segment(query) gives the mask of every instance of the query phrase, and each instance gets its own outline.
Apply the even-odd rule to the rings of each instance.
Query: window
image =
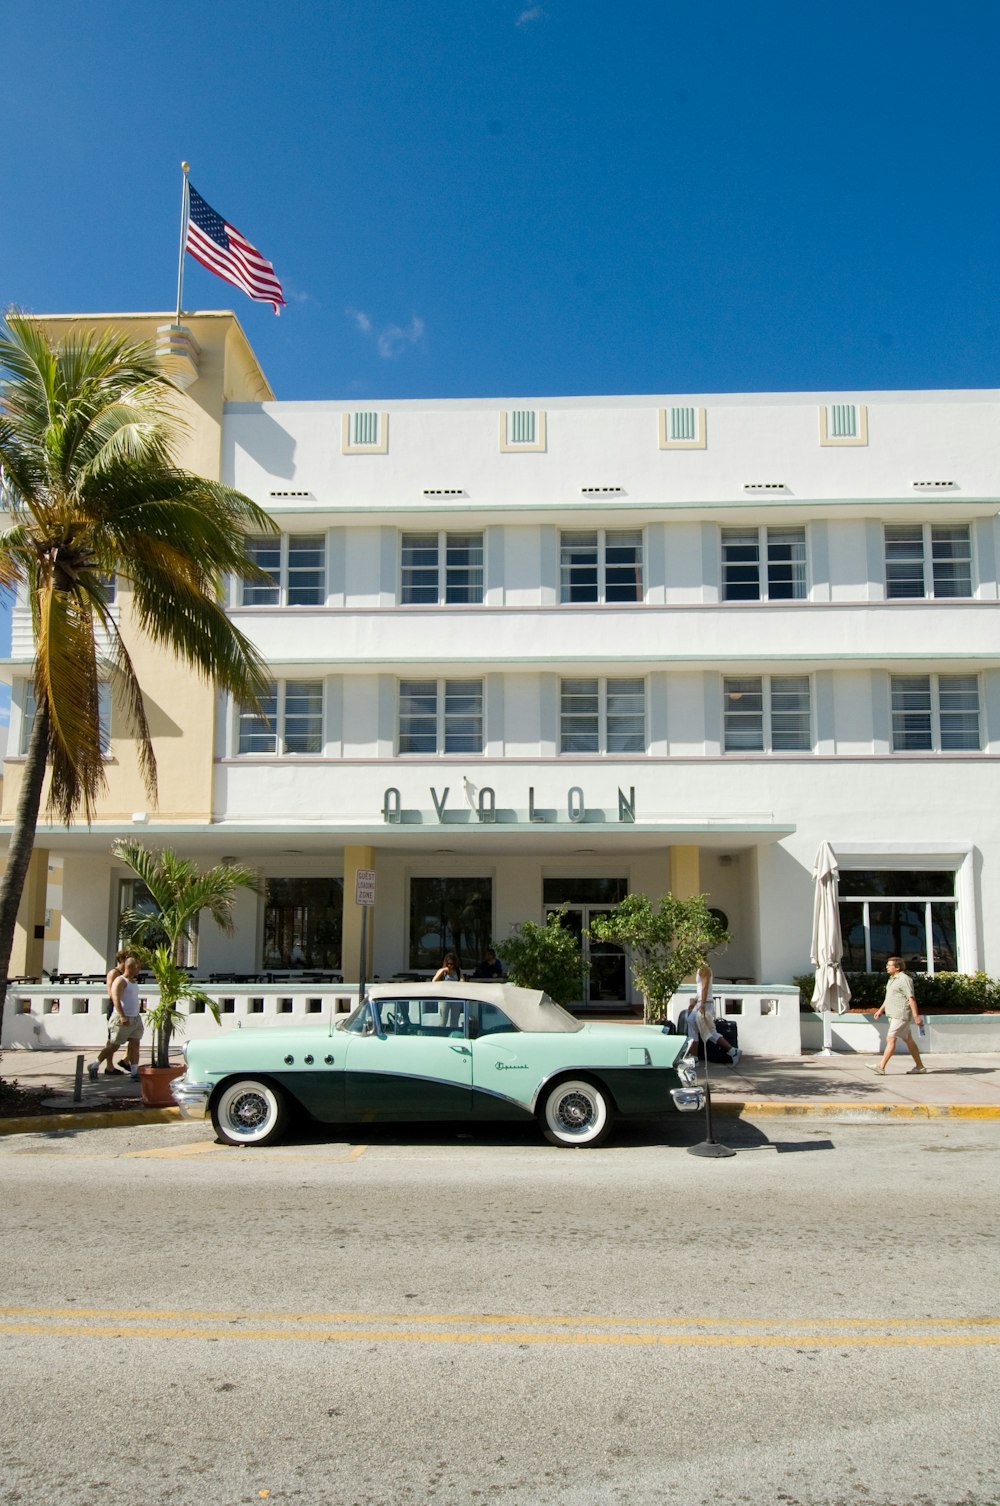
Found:
[[[924,598],[969,598],[972,594],[972,562],[970,529],[968,525],[914,524],[884,525],[886,592],[887,599]]]
[[[285,535],[279,537],[253,538],[247,541],[247,555],[271,576],[271,581],[243,579],[241,587],[240,604],[246,606],[309,606],[324,605],[326,600],[326,535]]]
[[[839,885],[841,926],[844,943],[843,965],[847,971],[882,971],[889,956],[901,955],[912,972],[954,971],[958,970],[955,883],[953,871],[929,870],[856,870],[841,868]]]
[[[240,754],[320,754],[323,749],[323,681],[288,680],[273,683],[261,698],[262,716],[251,708],[242,709],[239,716],[238,750]]]
[[[643,600],[642,561],[643,552],[641,531],[603,530],[569,531],[561,533],[560,578],[560,600],[567,603],[635,602]]]
[[[723,600],[778,600],[803,599],[806,594],[805,528],[778,529],[772,528],[722,529]]]
[[[892,750],[896,752],[909,751],[979,751],[981,747],[978,679],[973,675],[935,675],[891,677]]]
[[[271,878],[266,881],[263,940],[263,967],[285,970],[333,970],[341,967],[343,884],[342,879],[290,878]]]
[[[98,684],[98,706],[100,749],[103,756],[108,757],[110,749],[111,713],[111,683],[101,680]],[[36,710],[35,685],[27,679],[24,683],[24,693],[21,730],[20,753],[26,756],[30,741]]]
[[[641,679],[563,679],[561,683],[560,706],[560,753],[646,753],[645,715],[645,682]]]
[[[483,746],[483,686],[480,680],[432,680],[401,680],[399,689],[398,752],[402,754],[481,753]]]
[[[492,941],[492,878],[482,877],[412,877],[410,882],[409,939],[409,968],[436,971],[446,951],[455,951],[462,972],[470,972]]]
[[[403,533],[401,546],[402,600],[404,604],[475,604],[483,602],[483,533],[443,533]]]
[[[159,906],[144,883],[137,879],[120,879],[119,883],[118,906],[118,947],[129,945],[135,928],[127,924],[124,918],[129,911],[140,917],[159,915]],[[174,960],[182,967],[196,967],[198,959],[199,917],[195,915],[190,921],[187,934],[180,940]],[[162,945],[169,945],[169,939],[165,931],[158,926],[144,933],[141,943],[145,948],[155,948]]]
[[[777,752],[810,751],[812,747],[810,704],[810,683],[807,676],[771,676],[759,678],[726,678],[724,682],[724,748],[726,752]]]

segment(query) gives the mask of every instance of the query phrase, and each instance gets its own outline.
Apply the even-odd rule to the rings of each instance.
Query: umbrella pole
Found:
[[[709,1158],[720,1158],[731,1157],[737,1154],[734,1149],[715,1140],[713,1130],[711,1108],[711,1092],[709,1074],[708,1042],[703,1040],[704,1079],[706,1120],[706,1140],[688,1148],[688,1154]]]
[[[831,1056],[834,1054],[832,1046],[832,1012],[828,1009],[823,1009],[822,1014],[823,1038],[821,1054],[825,1056]]]

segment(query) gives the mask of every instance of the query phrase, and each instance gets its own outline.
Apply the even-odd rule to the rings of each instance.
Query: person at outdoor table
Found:
[[[909,1069],[911,1074],[921,1074],[927,1072],[912,1034],[914,1025],[919,1030],[923,1025],[916,1001],[912,981],[906,972],[904,960],[895,955],[887,959],[886,970],[889,976],[883,1001],[872,1017],[876,1019],[884,1012],[889,1023],[886,1045],[881,1062],[871,1069],[878,1075],[885,1075],[887,1066],[895,1051],[897,1040],[904,1041],[916,1065]]]
[[[483,980],[502,979],[504,975],[502,966],[493,948],[487,947],[482,958],[474,970],[473,977],[477,980]]]
[[[731,1065],[736,1066],[742,1054],[737,1047],[731,1047],[729,1043],[716,1028],[713,1001],[713,976],[711,967],[705,961],[697,969],[695,998],[687,1016],[688,1049],[685,1055],[697,1056],[696,1044],[699,1036],[705,1045],[707,1062],[707,1045],[711,1040],[729,1053]]]

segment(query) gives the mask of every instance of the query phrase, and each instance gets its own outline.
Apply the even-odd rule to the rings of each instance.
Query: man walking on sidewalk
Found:
[[[96,1080],[101,1061],[105,1062],[105,1075],[118,1075],[121,1070],[113,1066],[113,1055],[120,1046],[126,1046],[131,1078],[137,1079],[141,1038],[144,1028],[140,1010],[139,990],[135,980],[139,971],[139,961],[130,954],[124,961],[120,975],[113,982],[111,992],[113,1012],[109,1022],[109,1038],[108,1043],[95,1062],[88,1064],[88,1074],[91,1080]]]
[[[889,1027],[885,1051],[880,1064],[872,1068],[879,1075],[885,1075],[887,1066],[895,1051],[897,1040],[903,1040],[916,1064],[910,1069],[911,1074],[921,1074],[927,1072],[913,1037],[913,1028],[921,1029],[922,1020],[916,1003],[912,981],[906,972],[903,958],[894,956],[887,959],[886,970],[889,975],[883,1002],[875,1012],[873,1018],[877,1019],[884,1011],[889,1023]]]

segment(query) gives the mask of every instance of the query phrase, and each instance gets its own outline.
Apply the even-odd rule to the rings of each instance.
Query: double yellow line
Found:
[[[868,1318],[730,1318],[719,1316],[664,1317],[615,1315],[578,1316],[488,1313],[417,1314],[411,1313],[209,1311],[168,1309],[45,1308],[0,1306],[0,1334],[68,1336],[131,1339],[143,1338],[324,1343],[336,1341],[440,1344],[587,1345],[629,1347],[842,1348],[921,1348],[980,1347],[1000,1344],[1000,1317]]]

